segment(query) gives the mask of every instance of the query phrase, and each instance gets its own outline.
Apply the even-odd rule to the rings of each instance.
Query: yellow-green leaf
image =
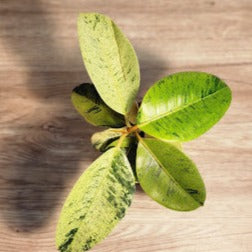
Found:
[[[172,144],[157,139],[149,138],[140,138],[137,153],[137,160],[136,164],[137,176],[139,182],[144,191],[153,199],[165,207],[181,211],[187,211],[195,209],[204,204],[206,194],[204,184],[200,175],[194,163],[181,151]]]
[[[85,83],[75,87],[71,95],[71,99],[74,106],[77,111],[83,116],[85,120],[93,125],[98,126],[121,127],[125,125],[124,117],[120,114],[114,111],[105,104],[95,89],[94,85],[87,83]]]
[[[135,138],[132,136],[129,136],[125,137],[123,141],[120,145],[121,148],[129,148],[131,144],[135,141]],[[116,140],[107,145],[106,150],[113,147],[117,146],[118,142],[119,144],[119,139]]]
[[[119,113],[126,114],[130,109],[136,96],[139,86],[140,79],[139,64],[134,49],[128,40],[110,18],[104,15],[96,13],[81,13],[78,18],[78,28],[79,42],[83,59],[87,70],[90,77],[100,95],[106,104]]]
[[[123,151],[118,148],[112,148],[106,152],[95,161],[83,174],[76,183],[68,197],[63,207],[58,223],[56,235],[56,244],[58,249],[62,252],[80,252],[88,250],[107,236],[125,214],[126,210],[131,203],[133,194],[135,190],[135,185],[134,176],[131,170],[130,165]]]
[[[173,141],[169,141],[161,139],[163,141],[169,143],[173,145],[177,148],[182,151],[183,150],[183,146],[181,142]]]
[[[209,130],[213,125],[219,121],[229,107],[231,100],[231,91],[227,85],[222,80],[215,76],[210,74],[199,72],[184,72],[171,75],[159,81],[152,86],[145,95],[138,113],[137,119],[137,123],[140,129],[152,136],[163,139],[178,141],[189,141],[199,136]]]
[[[94,133],[91,138],[91,142],[94,148],[102,152],[103,152],[109,149],[110,148],[115,147],[118,141],[118,140],[122,134],[119,130],[123,130],[125,128],[120,128],[122,129],[109,129],[102,131]],[[121,146],[122,147],[127,147],[130,143],[130,137],[126,137]]]

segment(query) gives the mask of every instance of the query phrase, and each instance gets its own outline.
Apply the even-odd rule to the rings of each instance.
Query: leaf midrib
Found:
[[[174,177],[173,177],[159,160],[149,147],[144,141],[141,137],[139,139],[142,144],[149,152],[152,157],[162,169],[167,176],[172,180],[173,180],[180,190],[184,192],[187,195],[194,201],[201,206],[200,202],[198,201],[183,188]]]
[[[143,127],[148,124],[150,123],[158,120],[178,112],[197,103],[198,103],[203,100],[215,95],[220,92],[224,90],[225,89],[229,89],[227,88],[229,87],[225,86],[215,92],[211,94],[206,96],[203,98],[198,99],[191,103],[189,103],[183,106],[177,108],[170,112],[166,112],[159,115],[155,116],[150,119],[145,121],[137,126],[140,128]]]
[[[125,73],[124,73],[122,64],[120,51],[116,36],[115,31],[114,25],[115,27],[115,25],[112,20],[110,20],[111,24],[111,27],[113,32],[113,36],[117,49],[119,60],[121,71],[125,82],[127,81],[126,76],[125,78]],[[120,101],[121,107],[124,111],[123,100],[123,96],[122,91],[119,87],[120,92],[118,92],[120,97]],[[113,80],[114,78],[115,80],[114,75],[111,75],[113,78]],[[115,83],[119,83],[116,80],[115,81]]]

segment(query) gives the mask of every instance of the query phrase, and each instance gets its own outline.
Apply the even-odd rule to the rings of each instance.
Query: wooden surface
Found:
[[[84,122],[71,106],[69,95],[73,87],[88,79],[80,54],[76,33],[76,20],[78,12],[86,12],[93,11],[105,13],[113,18],[132,42],[140,59],[142,78],[140,97],[156,80],[175,71],[194,70],[211,72],[223,78],[230,86],[233,92],[233,101],[230,109],[222,121],[205,135],[185,145],[185,150],[197,164],[206,184],[207,198],[205,206],[193,212],[177,212],[163,208],[151,200],[139,189],[135,196],[134,202],[125,218],[106,240],[92,250],[99,252],[151,252],[170,251],[201,252],[205,251],[220,252],[252,252],[252,152],[252,9],[252,0],[246,0],[196,0],[184,0],[171,1],[161,0],[129,1],[117,0],[111,1],[81,0],[0,0],[0,95],[1,99],[0,114],[0,252],[56,252],[54,245],[55,228],[60,209],[68,192],[77,178],[99,154],[90,146],[89,137],[96,129]]]

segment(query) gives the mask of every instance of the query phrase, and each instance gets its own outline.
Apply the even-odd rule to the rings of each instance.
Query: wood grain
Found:
[[[55,228],[60,209],[66,196],[77,178],[99,154],[92,149],[89,139],[95,128],[85,123],[74,110],[70,103],[69,94],[73,87],[84,81],[88,81],[88,77],[84,69],[77,41],[76,22],[77,13],[93,11],[105,13],[113,18],[130,39],[135,47],[140,60],[142,79],[140,97],[157,80],[166,75],[177,71],[192,70],[206,71],[218,75],[229,84],[233,92],[233,101],[230,109],[223,120],[205,135],[194,141],[185,145],[185,149],[197,164],[204,178],[207,189],[207,199],[204,207],[196,211],[184,213],[167,210],[151,200],[139,189],[135,196],[134,202],[126,217],[107,239],[96,247],[93,251],[112,252],[120,251],[135,252],[173,251],[198,252],[247,252],[252,251],[252,175],[251,171],[252,155],[252,21],[252,1],[248,0],[183,0],[172,1],[162,0],[151,1],[95,0],[51,0],[1,0],[0,7],[0,149],[0,251],[7,252],[21,251],[34,252],[56,252],[54,242]]]

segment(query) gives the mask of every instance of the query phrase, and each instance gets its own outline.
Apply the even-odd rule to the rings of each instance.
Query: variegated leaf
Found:
[[[106,104],[119,113],[126,114],[130,109],[136,96],[139,87],[140,79],[140,74],[138,61],[134,49],[128,40],[112,20],[108,17],[104,15],[96,13],[81,13],[78,18],[78,28],[79,42],[83,59],[89,75],[100,95]]]
[[[124,117],[120,114],[114,111],[105,104],[95,89],[94,85],[87,83],[85,83],[80,85],[73,89],[71,96],[72,103],[76,109],[85,119],[85,120],[93,125],[98,126],[121,127],[125,125]]]
[[[107,236],[116,225],[124,216],[126,210],[131,203],[133,194],[135,190],[135,180],[130,165],[124,152],[119,148],[112,148],[106,152],[95,161],[83,174],[76,183],[68,197],[63,207],[59,220],[57,228],[56,240],[57,248],[62,252],[79,252],[88,250]]]
[[[118,142],[119,137],[123,134],[119,131],[117,130],[122,130],[126,128],[122,128],[120,129],[109,129],[102,131],[94,133],[91,138],[91,142],[94,148],[102,152],[103,152],[109,149],[110,148],[115,147]],[[129,144],[131,139],[127,138],[123,141],[121,147],[127,147]]]
[[[222,80],[215,76],[210,74],[199,72],[184,72],[171,75],[159,81],[150,88],[145,95],[139,110],[137,118],[137,123],[140,129],[152,136],[163,139],[178,141],[189,141],[199,136],[211,128],[216,123],[217,123],[229,107],[231,100],[231,91],[227,85]]]
[[[144,191],[153,199],[165,207],[181,211],[187,211],[195,209],[204,204],[206,192],[204,184],[200,175],[194,163],[181,151],[173,144],[156,139],[150,138],[141,138],[138,146],[136,167],[138,180]]]

